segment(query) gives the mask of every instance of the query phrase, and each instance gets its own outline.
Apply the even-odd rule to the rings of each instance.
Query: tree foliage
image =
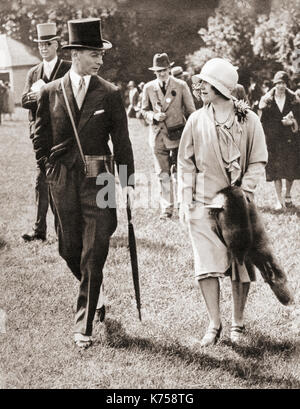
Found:
[[[279,62],[286,71],[293,75],[296,73],[296,66],[295,62],[300,56],[300,0],[293,0],[288,3],[283,2],[280,8],[273,8],[271,12],[268,16],[265,15],[259,16],[255,29],[252,41],[254,54],[262,58],[270,61]]]
[[[125,84],[131,79],[138,81],[147,81],[152,79],[153,75],[148,69],[152,64],[153,55],[158,52],[167,52],[176,65],[183,65],[185,61],[185,55],[198,49],[202,42],[197,33],[199,25],[204,25],[208,17],[218,4],[218,0],[163,0],[99,0],[12,0],[1,6],[0,21],[0,30],[30,46],[34,52],[38,53],[36,43],[31,42],[36,36],[36,24],[51,21],[56,22],[62,45],[68,41],[67,24],[68,19],[94,16],[101,17],[103,37],[113,43],[113,49],[105,55],[105,62],[102,72],[103,76],[109,80]],[[64,57],[68,58],[69,54],[63,53]]]
[[[208,59],[216,56],[229,59],[235,65],[239,66],[240,82],[248,86],[249,77],[260,78],[270,78],[276,70],[283,69],[295,74],[296,68],[295,60],[300,57],[300,36],[299,32],[300,22],[300,0],[294,0],[287,2],[264,2],[264,7],[256,1],[236,0],[221,1],[213,16],[209,17],[206,28],[201,28],[198,32],[205,45],[194,53],[187,56],[186,62],[193,71],[199,71],[203,65]]]

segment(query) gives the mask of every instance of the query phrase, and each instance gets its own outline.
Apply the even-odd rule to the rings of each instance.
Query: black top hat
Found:
[[[98,18],[88,18],[82,19],[72,20],[68,21],[69,43],[68,45],[65,45],[61,48],[68,49],[84,49],[103,50],[110,49],[113,45],[108,41],[103,39],[101,33],[101,20]]]
[[[56,24],[54,23],[43,23],[37,25],[37,29],[38,39],[34,39],[33,41],[38,42],[46,42],[59,39],[59,36],[57,36],[57,31]]]
[[[170,63],[167,53],[164,53],[160,54],[155,54],[153,58],[153,66],[149,68],[149,70],[156,71],[163,70],[167,68],[169,68],[174,65],[174,62]]]

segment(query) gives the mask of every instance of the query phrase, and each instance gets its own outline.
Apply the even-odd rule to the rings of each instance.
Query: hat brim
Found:
[[[174,65],[174,62],[170,63],[170,65],[166,67],[159,66],[155,66],[154,68],[154,66],[149,68],[148,69],[152,71],[159,71],[164,70],[170,68]]]
[[[287,80],[283,78],[279,79],[274,79],[272,80],[273,84],[276,84],[280,82],[285,82],[283,83],[287,84]]]
[[[33,39],[34,42],[43,43],[55,40],[60,40],[60,37],[59,36],[55,36],[47,39]]]
[[[216,80],[212,79],[211,77],[204,75],[200,73],[192,76],[192,81],[194,84],[202,80],[207,82],[214,87],[223,95],[227,98],[231,98],[231,91],[223,85]]]
[[[107,50],[112,48],[112,44],[108,41],[106,40],[102,40],[102,44],[103,43],[102,47],[96,47],[87,45],[77,44],[71,44],[65,45],[60,48],[64,49],[83,49],[98,50],[96,51],[103,50]]]

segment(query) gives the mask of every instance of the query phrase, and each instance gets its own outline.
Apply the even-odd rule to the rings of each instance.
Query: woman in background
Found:
[[[275,75],[273,81],[275,86],[261,98],[259,108],[262,112],[261,119],[266,136],[269,159],[266,169],[266,178],[267,182],[274,181],[276,193],[276,198],[275,209],[279,210],[283,208],[292,206],[291,191],[294,179],[300,179],[300,159],[298,135],[299,109],[294,93],[287,88],[288,84],[288,76],[286,72],[282,71],[278,71]],[[282,179],[286,179],[286,190],[284,197]]]
[[[12,120],[12,116],[15,110],[15,106],[14,95],[11,89],[11,86],[9,82],[5,82],[5,84],[6,90],[4,94],[3,109],[3,113],[9,115],[9,119]]]

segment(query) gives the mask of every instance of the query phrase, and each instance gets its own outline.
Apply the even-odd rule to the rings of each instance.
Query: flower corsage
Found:
[[[250,109],[250,108],[246,101],[242,100],[238,100],[234,99],[233,101],[234,105],[234,110],[236,117],[237,115],[238,122],[243,123],[246,119],[247,121],[247,115]]]

